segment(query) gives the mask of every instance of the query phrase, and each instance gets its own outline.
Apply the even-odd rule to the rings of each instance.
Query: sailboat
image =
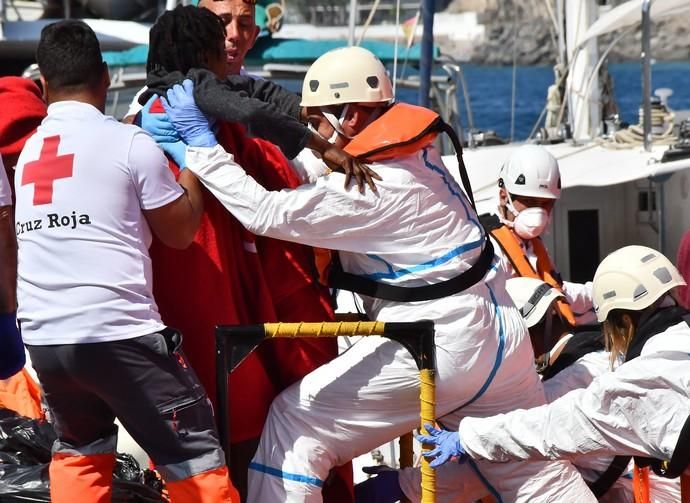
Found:
[[[563,29],[559,36],[559,60],[563,81],[554,84],[547,107],[554,111],[534,141],[540,143],[558,159],[562,175],[563,194],[554,211],[550,232],[545,240],[565,278],[574,281],[590,281],[600,260],[613,250],[628,244],[642,244],[656,248],[674,258],[681,236],[690,226],[687,198],[690,172],[690,142],[688,124],[674,128],[673,115],[659,98],[652,105],[650,30],[650,21],[690,11],[690,4],[685,0],[630,0],[598,17],[599,5],[595,0],[556,0],[556,15]],[[613,32],[615,43],[621,39],[620,33],[626,33],[636,29],[642,29],[642,63],[643,95],[640,115],[641,125],[620,129],[614,117],[603,117],[601,71],[612,45],[599,53],[598,38]],[[520,144],[512,143],[503,146],[465,148],[464,159],[472,182],[479,213],[495,209],[496,183],[501,165]],[[448,166],[456,165],[451,155],[445,159]],[[563,95],[552,96],[560,86],[564,89]],[[552,120],[560,114],[562,120]]]

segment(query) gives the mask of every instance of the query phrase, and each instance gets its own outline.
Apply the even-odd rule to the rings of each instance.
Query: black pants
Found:
[[[54,451],[88,455],[93,453],[94,444],[100,452],[116,438],[115,416],[119,419],[133,438],[149,455],[167,481],[180,480],[224,465],[224,457],[216,431],[211,404],[204,390],[180,349],[181,335],[174,330],[166,329],[160,333],[114,342],[45,346],[27,346],[50,408],[58,438]]]

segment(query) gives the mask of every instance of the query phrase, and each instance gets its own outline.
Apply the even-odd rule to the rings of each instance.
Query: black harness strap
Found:
[[[328,281],[330,287],[349,291],[375,298],[398,302],[411,302],[437,299],[447,297],[468,289],[483,279],[490,267],[494,256],[494,249],[487,232],[481,253],[476,263],[463,273],[453,278],[436,284],[413,287],[405,287],[383,283],[367,278],[346,272],[342,268],[338,254],[334,254]],[[426,129],[411,142],[435,129],[447,133],[453,144],[456,154],[460,176],[464,190],[472,206],[476,210],[471,184],[463,161],[461,144],[455,132],[450,125],[438,118]],[[376,151],[382,151],[394,145]]]
[[[466,194],[473,208],[476,212],[476,207],[472,189],[468,174],[464,162],[462,153],[463,151],[460,141],[452,127],[444,121],[440,120],[438,126],[441,131],[446,133],[450,138],[456,152],[456,156],[458,163],[458,168],[461,180]]]
[[[616,456],[606,470],[600,476],[596,481],[588,482],[588,486],[596,498],[598,499],[604,496],[610,489],[613,485],[623,474],[627,468],[631,459],[631,456]]]
[[[560,372],[573,364],[585,355],[593,352],[605,350],[605,344],[603,335],[601,331],[584,331],[578,333],[568,341],[556,360],[550,365],[545,367],[539,372],[542,376],[542,380],[545,381],[552,378]]]
[[[468,270],[453,278],[435,284],[413,287],[405,287],[383,283],[364,277],[349,273],[344,271],[336,254],[333,261],[329,277],[329,286],[353,292],[375,298],[398,302],[411,302],[437,299],[447,297],[468,289],[483,279],[491,265],[494,255],[494,250],[487,234],[482,251],[477,261]]]
[[[654,313],[645,321],[641,323],[629,344],[625,358],[626,362],[636,358],[640,355],[644,346],[650,338],[665,331],[670,327],[684,321],[690,326],[690,315],[687,310],[679,306],[673,306],[671,307],[663,308]]]
[[[681,476],[690,465],[690,416],[684,424],[670,462],[666,463],[657,460],[653,460],[651,464],[654,471],[657,475],[667,478],[676,478]]]

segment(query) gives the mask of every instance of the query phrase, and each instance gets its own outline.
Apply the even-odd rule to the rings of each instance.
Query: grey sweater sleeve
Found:
[[[301,109],[300,105],[301,101],[301,97],[270,80],[262,79],[256,79],[243,75],[230,75],[227,80],[230,87],[238,92],[247,94],[250,98],[254,98],[264,102],[274,104],[281,112],[299,120]]]
[[[226,82],[219,81],[211,72],[204,70],[191,70],[188,75],[194,82],[194,98],[200,109],[207,114],[231,122],[236,122],[246,125],[251,134],[269,141],[280,147],[286,157],[292,160],[307,144],[311,135],[309,129],[297,119],[299,115],[299,97],[277,85],[268,81],[261,82],[245,76],[233,76]]]

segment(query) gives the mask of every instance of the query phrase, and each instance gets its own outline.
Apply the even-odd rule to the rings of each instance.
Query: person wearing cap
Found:
[[[437,114],[420,107],[393,102],[392,84],[382,63],[370,52],[357,46],[327,52],[310,67],[303,84],[302,106],[307,108],[311,125],[321,135],[359,157],[364,155],[382,178],[375,191],[363,193],[343,187],[343,174],[333,172],[295,190],[268,191],[258,185],[222,147],[206,143],[209,123],[194,103],[193,94],[179,85],[168,96],[168,116],[187,143],[186,164],[250,232],[338,251],[342,275],[375,288],[363,297],[368,317],[384,321],[414,321],[431,317],[436,322],[436,411],[443,422],[454,426],[463,415],[482,416],[544,401],[543,389],[532,364],[532,353],[523,323],[504,290],[505,272],[492,266],[494,254],[469,200],[442,162],[429,125],[436,123]],[[379,337],[366,337],[280,394],[273,402],[249,476],[249,501],[322,502],[321,488],[329,470],[417,426],[419,413],[419,373],[413,356],[399,343]],[[584,482],[568,462],[540,463],[480,466],[481,471],[502,497],[512,501],[526,501],[545,493],[572,501],[594,501]],[[440,296],[428,295],[429,287],[454,288]],[[399,487],[386,497],[392,502],[405,496]],[[531,482],[539,474],[539,484]]]
[[[638,465],[651,466],[657,474],[670,478],[677,478],[686,471],[690,461],[690,312],[677,304],[674,289],[687,284],[672,263],[656,250],[641,246],[626,246],[607,256],[598,267],[593,281],[593,298],[598,321],[602,323],[611,365],[622,362],[614,371],[598,375],[587,388],[576,389],[547,405],[535,408],[525,408],[489,418],[466,418],[461,421],[458,432],[432,431],[431,435],[418,437],[421,442],[438,446],[428,454],[437,466],[455,457],[496,462],[543,459],[573,459],[579,456],[620,456],[635,457]]]
[[[505,267],[513,271],[513,275],[540,279],[563,292],[564,296],[556,302],[559,313],[573,326],[589,325],[596,322],[592,307],[591,282],[581,284],[563,281],[541,237],[549,223],[554,205],[561,196],[561,178],[557,160],[544,147],[536,145],[524,145],[515,150],[501,168],[498,181],[498,202],[496,210],[493,214],[482,215],[481,220],[491,235]]]
[[[523,316],[529,329],[539,371],[542,376],[547,402],[552,402],[574,389],[587,388],[594,379],[610,370],[610,352],[606,350],[602,331],[579,332],[574,336],[573,329],[555,308],[555,300],[564,296],[562,292],[537,279],[520,277],[507,280],[506,288]],[[595,456],[581,456],[573,461],[600,502],[621,503],[634,501],[633,480],[636,476],[627,457]],[[649,478],[650,500],[659,503],[675,503],[681,500],[679,481],[660,477],[652,473]],[[682,286],[677,286],[674,294],[678,294]]]

